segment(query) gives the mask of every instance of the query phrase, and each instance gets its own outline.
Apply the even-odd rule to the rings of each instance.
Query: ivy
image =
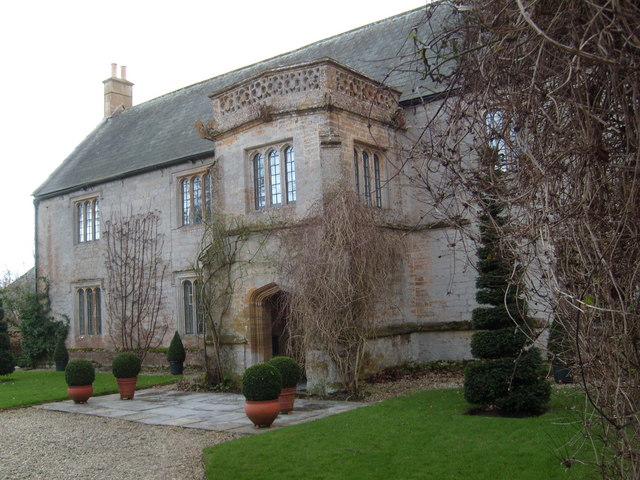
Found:
[[[52,360],[58,336],[66,338],[68,325],[62,322],[54,320],[51,314],[47,287],[44,292],[26,294],[19,309],[21,322],[20,324],[21,344],[24,365],[34,367],[39,363]]]

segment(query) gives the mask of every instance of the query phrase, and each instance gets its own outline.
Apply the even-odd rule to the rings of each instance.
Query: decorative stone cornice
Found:
[[[289,66],[265,71],[260,74],[216,92],[210,95],[216,135],[255,121],[269,122],[279,115],[316,109],[325,109],[338,108],[385,123],[396,125],[399,96],[399,91],[356,72],[330,59],[326,58],[313,62]]]

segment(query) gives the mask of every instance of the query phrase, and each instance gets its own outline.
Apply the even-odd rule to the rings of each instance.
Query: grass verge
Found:
[[[569,470],[562,465],[564,450],[555,448],[576,432],[569,422],[576,420],[577,414],[570,411],[576,400],[567,390],[555,392],[549,412],[538,417],[516,418],[473,416],[464,413],[469,407],[459,389],[425,391],[405,397],[391,400],[313,422],[250,436],[234,441],[206,448],[204,452],[207,479],[224,480],[302,478],[306,480],[324,479],[410,480],[415,479],[516,480],[547,479],[588,479],[593,471],[584,465],[574,464]]]
[[[67,388],[63,372],[49,371],[17,371],[6,377],[0,377],[0,409],[24,406],[44,403],[68,399]],[[93,385],[94,395],[101,395],[118,392],[117,385],[112,374],[97,372],[95,381]],[[167,384],[176,382],[180,378],[172,375],[139,375],[136,389],[158,385]]]

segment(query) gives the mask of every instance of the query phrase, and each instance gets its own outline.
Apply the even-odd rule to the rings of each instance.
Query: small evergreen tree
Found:
[[[69,356],[68,351],[66,347],[65,342],[66,337],[62,335],[58,335],[57,339],[57,343],[54,352],[54,361],[59,362],[67,363],[69,360]]]
[[[500,240],[497,228],[505,225],[507,219],[502,215],[503,207],[488,197],[482,207],[483,211],[480,217],[480,237],[481,247],[477,250],[479,275],[476,282],[477,289],[476,300],[481,305],[472,312],[473,327],[480,330],[471,339],[471,354],[481,360],[469,366],[465,372],[464,393],[467,402],[487,407],[494,406],[505,413],[536,413],[542,411],[550,396],[550,386],[542,375],[542,360],[538,350],[531,347],[530,323],[527,317],[527,304],[517,296],[511,280],[517,280],[518,273],[513,262],[500,247]]]
[[[167,360],[170,362],[184,362],[186,358],[186,352],[180,337],[179,333],[176,331],[169,346],[167,354]]]
[[[28,293],[20,306],[20,330],[23,358],[29,366],[34,367],[40,362],[52,360],[58,337],[62,336],[66,338],[68,326],[63,323],[53,319],[49,308],[49,302],[48,289],[41,293]]]
[[[7,323],[3,321],[4,317],[4,311],[1,298],[0,301],[0,375],[7,375],[13,373],[15,367],[15,363],[13,357],[9,351],[10,347],[10,342],[7,330],[8,330]]]

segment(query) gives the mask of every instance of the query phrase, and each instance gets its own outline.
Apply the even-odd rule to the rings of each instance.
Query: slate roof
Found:
[[[130,108],[112,117],[103,120],[33,194],[37,200],[186,161],[211,155],[213,151],[213,143],[200,138],[194,126],[196,120],[208,121],[211,117],[209,94],[234,84],[268,69],[307,62],[326,57],[331,58],[367,76],[397,88],[402,92],[401,101],[435,93],[431,84],[421,79],[417,64],[407,67],[407,60],[416,57],[412,40],[408,37],[414,26],[422,24],[421,29],[431,28],[423,23],[425,7],[417,9],[361,27],[249,66],[200,82]],[[434,34],[423,30],[421,36]],[[431,19],[431,25],[440,23]]]

